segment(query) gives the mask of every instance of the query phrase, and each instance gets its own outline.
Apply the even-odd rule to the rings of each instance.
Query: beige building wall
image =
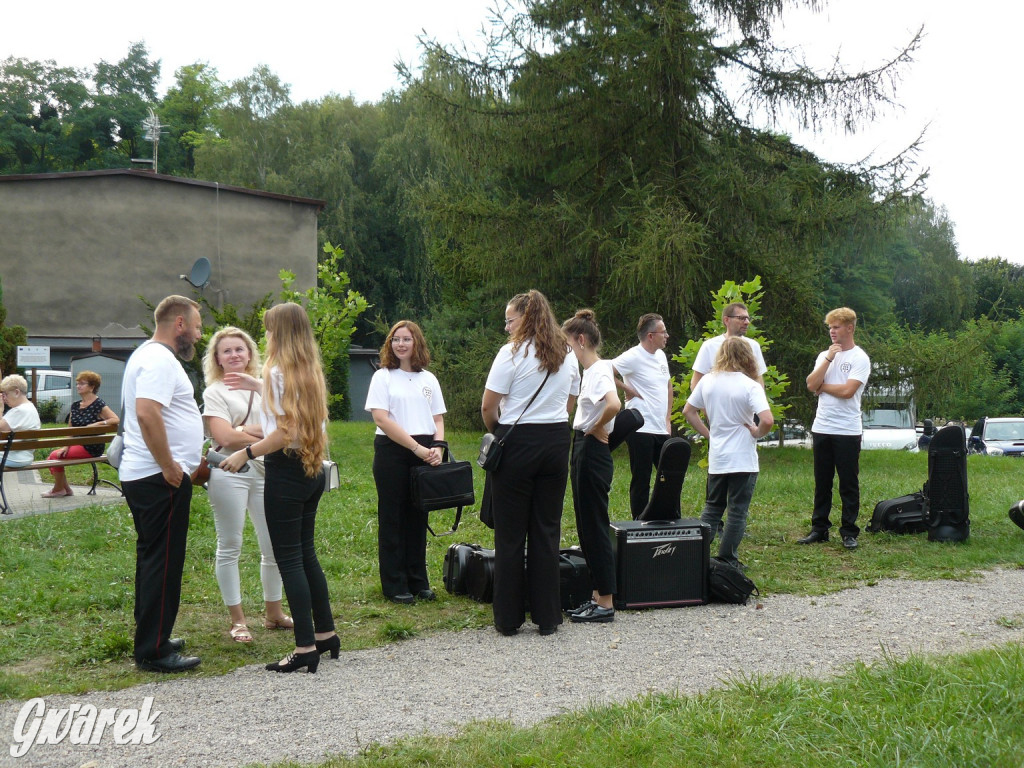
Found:
[[[138,296],[155,303],[170,293],[193,296],[193,287],[181,279],[201,256],[211,261],[211,277],[203,295],[213,304],[232,303],[243,312],[269,292],[276,298],[281,286],[278,274],[284,268],[296,274],[294,287],[302,291],[316,283],[317,217],[322,201],[283,196],[136,171],[101,171],[97,172],[0,177],[0,273],[9,324],[25,325],[30,337],[102,337],[104,329],[152,327],[152,316]]]

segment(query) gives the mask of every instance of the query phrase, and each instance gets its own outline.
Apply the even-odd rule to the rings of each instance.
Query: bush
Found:
[[[61,409],[61,404],[55,397],[51,397],[38,405],[37,410],[42,423],[54,423],[58,421],[58,415]]]

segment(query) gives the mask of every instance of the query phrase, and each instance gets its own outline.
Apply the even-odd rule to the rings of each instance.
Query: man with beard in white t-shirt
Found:
[[[202,322],[198,303],[183,296],[169,296],[159,303],[154,314],[156,328],[152,338],[134,351],[128,361],[123,378],[124,446],[119,471],[123,492],[132,514],[137,534],[135,585],[135,621],[134,656],[138,669],[163,672],[182,672],[200,664],[198,656],[182,656],[183,640],[171,637],[179,606],[192,492],[190,474],[200,463],[203,438],[203,421],[194,396],[194,388],[178,359],[189,361],[195,356],[195,344],[202,336]]]

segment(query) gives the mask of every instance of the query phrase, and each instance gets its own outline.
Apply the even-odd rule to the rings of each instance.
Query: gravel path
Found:
[[[873,661],[885,651],[901,658],[912,652],[956,653],[1023,639],[1024,569],[988,572],[971,582],[886,581],[824,597],[774,596],[746,606],[711,605],[685,609],[620,612],[610,625],[563,625],[555,636],[542,638],[530,624],[514,638],[501,637],[492,630],[472,630],[424,637],[376,649],[343,654],[339,663],[324,659],[317,674],[276,675],[252,665],[219,678],[161,677],[155,682],[115,692],[45,697],[46,707],[138,708],[152,695],[157,740],[150,745],[117,744],[110,729],[95,745],[35,744],[24,758],[10,757],[21,701],[0,705],[0,731],[7,746],[0,755],[0,766],[65,766],[99,768],[122,766],[235,766],[286,759],[312,763],[335,753],[353,754],[363,746],[423,732],[450,733],[473,719],[502,719],[525,725],[595,702],[623,701],[654,690],[693,694],[720,685],[736,673],[773,675],[788,673],[830,675],[846,670],[854,660]],[[615,670],[606,676],[580,675],[585,660],[586,668]]]

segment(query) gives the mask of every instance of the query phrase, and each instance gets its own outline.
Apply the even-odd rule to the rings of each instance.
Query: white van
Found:
[[[67,421],[72,403],[77,399],[74,378],[71,372],[54,370],[36,370],[36,394],[35,401],[37,408],[51,399],[57,399],[59,406],[56,420],[59,424]],[[25,378],[28,382],[31,396],[32,380],[32,370],[26,372]]]

